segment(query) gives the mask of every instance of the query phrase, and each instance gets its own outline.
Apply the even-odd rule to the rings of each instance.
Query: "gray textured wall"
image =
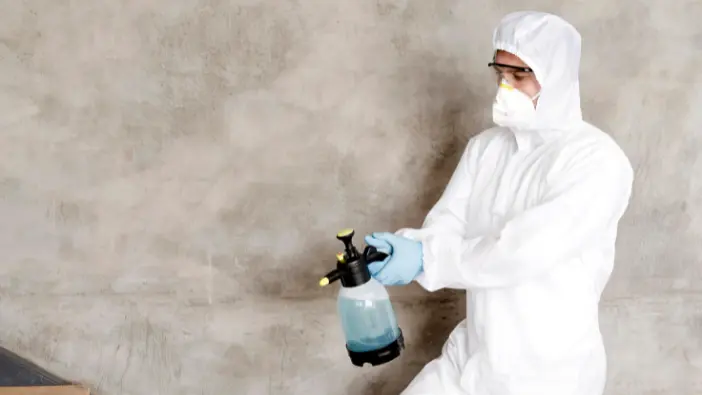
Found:
[[[702,392],[702,176],[702,74],[702,2],[695,0],[561,2],[397,0],[199,1],[136,0],[24,1],[3,0],[0,18],[0,240],[3,258],[0,275],[0,342],[61,375],[90,384],[98,394],[396,394],[439,349],[450,328],[463,317],[463,295],[447,292],[428,295],[416,286],[391,290],[409,349],[402,360],[380,369],[357,369],[348,364],[334,307],[336,287],[317,288],[318,278],[330,268],[340,244],[333,238],[339,227],[354,226],[360,233],[417,225],[440,193],[468,137],[489,125],[492,78],[486,65],[491,56],[491,30],[503,14],[519,7],[558,12],[578,26],[584,38],[582,88],[585,116],[618,139],[636,167],[637,180],[631,208],[622,223],[617,267],[602,304],[602,325],[611,358],[609,394],[698,394]]]

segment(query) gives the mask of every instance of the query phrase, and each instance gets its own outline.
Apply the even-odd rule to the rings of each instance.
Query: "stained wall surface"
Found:
[[[490,105],[495,86],[487,64],[491,57],[491,33],[502,14],[524,8],[556,12],[572,22],[583,34],[582,95],[586,118],[613,136],[631,158],[637,176],[632,204],[621,224],[616,269],[602,302],[601,324],[610,356],[609,395],[702,394],[702,73],[702,1],[609,1],[338,0],[255,1],[179,0],[4,1],[0,20],[0,238],[3,260],[0,270],[0,342],[62,376],[89,384],[97,394],[338,394],[361,395],[398,393],[429,359],[435,357],[451,328],[464,317],[464,295],[454,292],[426,293],[415,285],[390,290],[409,346],[402,359],[383,368],[352,368],[346,357],[335,309],[336,287],[319,288],[316,281],[333,266],[337,229],[352,226],[358,234],[418,225],[442,190],[468,138],[490,124]]]

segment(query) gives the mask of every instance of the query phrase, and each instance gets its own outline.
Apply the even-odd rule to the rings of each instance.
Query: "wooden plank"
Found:
[[[0,387],[0,395],[90,395],[89,389],[76,386],[71,386],[67,385],[65,386],[45,386],[23,387]]]

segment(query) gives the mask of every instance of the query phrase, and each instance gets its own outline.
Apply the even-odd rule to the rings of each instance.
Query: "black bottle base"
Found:
[[[371,364],[372,366],[376,366],[384,364],[393,360],[399,356],[404,348],[405,348],[403,335],[400,329],[400,334],[396,340],[390,344],[380,349],[366,352],[355,352],[347,349],[351,362],[356,366],[361,367],[366,364]]]

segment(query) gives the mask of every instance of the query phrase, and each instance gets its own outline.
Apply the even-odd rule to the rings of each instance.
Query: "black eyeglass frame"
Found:
[[[532,68],[527,67],[523,67],[517,66],[498,63],[494,62],[490,62],[487,66],[492,67],[497,66],[516,70],[517,71],[533,73],[534,72]]]

